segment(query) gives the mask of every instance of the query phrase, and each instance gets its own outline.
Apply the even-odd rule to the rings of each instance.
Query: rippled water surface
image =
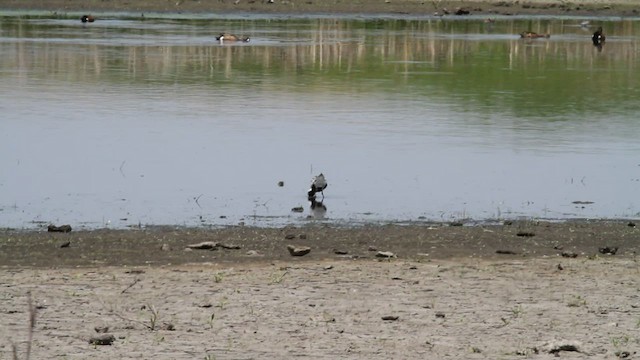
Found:
[[[322,220],[340,223],[471,219],[480,220],[523,217],[566,218],[631,218],[640,216],[640,23],[633,19],[591,19],[591,27],[581,27],[579,18],[496,19],[492,24],[476,18],[384,18],[190,17],[144,17],[112,15],[87,25],[74,18],[6,16],[0,22],[0,227],[29,228],[51,223],[90,227],[121,227],[152,224],[205,225],[249,224],[267,227]],[[323,204],[312,208],[306,197],[312,175],[323,172],[329,183]],[[214,36],[223,30],[252,37],[248,44],[218,44]],[[590,35],[598,24],[603,26],[608,39],[600,52],[591,44]],[[551,34],[550,39],[522,40],[517,34],[524,30]],[[302,205],[303,213],[290,211]]]

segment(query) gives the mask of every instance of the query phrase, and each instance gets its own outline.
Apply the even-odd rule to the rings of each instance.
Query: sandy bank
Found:
[[[285,13],[372,14],[400,14],[421,15],[442,14],[446,13],[453,14],[460,8],[467,10],[473,15],[565,15],[588,16],[638,16],[640,9],[640,2],[629,0],[604,1],[600,0],[572,1],[534,0],[522,1],[492,1],[480,0],[452,1],[436,0],[432,1],[422,0],[288,0],[227,0],[208,1],[198,0],[150,0],[140,1],[120,0],[98,1],[72,0],[0,0],[0,9],[25,11],[30,10],[50,11],[60,14],[79,12],[85,12],[98,15],[102,12],[122,11],[127,12],[207,12],[216,13],[239,12],[268,13]]]

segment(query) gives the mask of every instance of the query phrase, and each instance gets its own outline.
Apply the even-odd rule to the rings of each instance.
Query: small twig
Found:
[[[119,168],[119,170],[122,176],[125,177],[126,177],[123,171],[123,168],[126,162],[126,160],[122,162]]]
[[[122,320],[139,324],[151,330],[153,330],[153,328],[149,325],[142,321],[137,320],[129,318],[126,317],[112,310],[110,310],[110,313],[115,316],[121,319]]]
[[[30,291],[27,295],[28,299],[29,315],[29,326],[28,339],[26,357],[27,360],[30,359],[31,348],[32,344],[33,336],[33,332],[35,327],[36,319],[36,308],[33,304]]]
[[[284,280],[284,277],[288,274],[288,270],[279,275],[275,274],[272,275],[271,281],[273,284],[280,283]]]
[[[201,194],[196,197],[194,197],[195,202],[198,206],[200,209],[201,207],[199,203],[199,199],[204,195],[202,194]]]
[[[137,278],[132,282],[134,283],[132,283],[123,290],[122,290],[121,294],[123,294],[127,291],[132,287],[137,284],[140,280],[141,279]]]
[[[154,305],[149,305],[148,308],[151,313],[149,321],[150,321],[150,325],[148,326],[152,331],[156,329],[156,327],[158,316],[158,312]]]
[[[37,309],[33,304],[30,292],[27,292],[27,296],[29,316],[29,325],[27,347],[25,357],[26,360],[30,359],[31,348],[33,340],[33,334],[35,326]],[[12,342],[12,352],[13,360],[18,360],[18,350],[16,344]]]

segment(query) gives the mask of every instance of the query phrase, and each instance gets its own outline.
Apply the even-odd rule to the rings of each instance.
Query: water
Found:
[[[228,18],[180,15],[146,16],[144,20],[128,14],[114,14],[84,26],[77,17],[5,16],[0,21],[0,227],[31,228],[51,223],[93,228],[160,224],[217,226],[244,223],[263,227],[317,221],[341,223],[521,218],[632,218],[640,216],[640,122],[636,116],[640,111],[640,19],[591,19],[592,24],[603,25],[608,40],[600,53],[589,41],[593,28],[581,28],[579,18],[499,18],[489,25],[479,18],[354,18],[239,16]],[[323,172],[329,183],[322,206],[312,209],[305,195],[313,175]],[[214,36],[224,30],[252,37],[248,44],[217,44]],[[553,34],[549,40],[524,41],[517,34],[524,30]],[[301,214],[290,210],[299,205],[305,209]]]

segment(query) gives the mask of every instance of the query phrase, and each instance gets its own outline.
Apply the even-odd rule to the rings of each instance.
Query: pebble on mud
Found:
[[[113,335],[107,334],[103,334],[95,336],[94,336],[89,339],[89,343],[93,345],[111,345],[115,341],[115,337]]]
[[[97,326],[93,328],[96,332],[97,333],[107,333],[109,331],[109,327],[107,326]]]
[[[601,254],[610,255],[614,255],[617,253],[618,249],[618,247],[603,247],[598,249]]]
[[[291,256],[302,256],[306,255],[310,253],[311,249],[310,247],[299,247],[291,245],[288,245],[287,248]]]
[[[614,354],[619,358],[624,359],[628,358],[633,354],[628,351],[616,351]],[[636,352],[632,353],[635,354],[635,353]]]
[[[516,234],[519,237],[534,237],[536,233],[524,231],[521,231]]]
[[[573,341],[567,341],[561,340],[559,341],[552,341],[547,343],[542,346],[543,351],[552,354],[556,354],[556,355],[562,351],[569,352],[580,352],[579,348],[581,343]]]
[[[209,241],[199,243],[195,244],[187,245],[187,248],[201,250],[217,250],[218,246],[218,243]]]
[[[65,233],[70,232],[72,231],[72,227],[70,225],[66,225],[56,226],[52,224],[49,224],[47,230],[49,232],[61,232]]]
[[[171,323],[164,323],[161,328],[163,330],[171,331],[175,331],[176,330],[174,325]]]
[[[238,250],[242,248],[240,245],[232,244],[230,244],[218,243],[218,247],[229,250]]]
[[[220,248],[231,250],[234,250],[241,249],[240,245],[229,244],[219,243],[210,241],[206,241],[200,243],[188,245],[187,247],[188,249],[205,250],[217,250]]]
[[[378,251],[375,256],[379,258],[392,258],[397,256],[392,252],[386,251]]]

